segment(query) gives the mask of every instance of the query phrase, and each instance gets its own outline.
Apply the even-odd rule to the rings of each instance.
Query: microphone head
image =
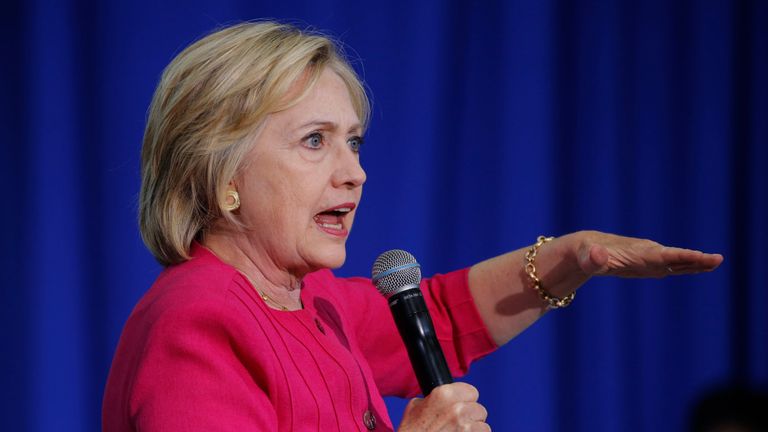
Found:
[[[413,255],[403,250],[395,249],[383,253],[377,258],[373,265],[372,272],[372,279],[379,292],[386,297],[389,297],[395,293],[403,289],[412,288],[418,288],[421,280],[421,275],[420,266]]]

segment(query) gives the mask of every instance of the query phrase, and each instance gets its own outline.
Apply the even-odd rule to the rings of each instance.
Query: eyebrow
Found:
[[[338,126],[335,122],[329,121],[316,120],[304,124],[295,128],[296,131],[310,127],[318,127],[333,130],[337,130]],[[354,123],[350,128],[347,133],[358,132],[362,132],[362,125],[359,123]]]

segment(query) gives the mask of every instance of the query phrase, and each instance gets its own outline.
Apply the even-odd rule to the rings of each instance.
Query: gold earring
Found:
[[[240,201],[239,194],[235,190],[230,190],[226,192],[226,198],[224,207],[227,211],[231,212],[238,209],[240,206]],[[229,203],[229,198],[232,198],[232,203]]]

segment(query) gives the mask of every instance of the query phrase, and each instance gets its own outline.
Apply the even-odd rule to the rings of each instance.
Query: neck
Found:
[[[303,274],[297,274],[279,266],[269,256],[264,249],[250,243],[247,237],[241,233],[207,233],[201,243],[223,261],[236,269],[244,275],[270,307],[281,310],[297,310],[303,308],[300,298]]]

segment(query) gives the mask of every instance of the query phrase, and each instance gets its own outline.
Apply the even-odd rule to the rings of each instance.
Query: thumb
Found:
[[[581,247],[578,254],[578,262],[579,266],[584,273],[589,276],[602,273],[608,261],[608,252],[606,248],[600,245],[594,244],[590,245],[588,244]]]

